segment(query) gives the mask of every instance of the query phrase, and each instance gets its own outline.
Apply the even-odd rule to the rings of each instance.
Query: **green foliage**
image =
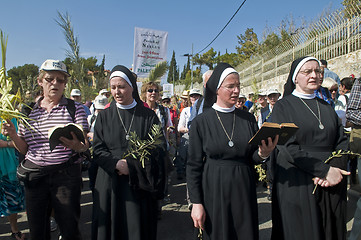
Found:
[[[159,79],[165,74],[168,69],[168,65],[166,61],[162,61],[164,62],[159,62],[155,67],[155,68],[150,71],[149,74],[148,80],[153,82]]]
[[[9,78],[10,76],[13,82],[13,86],[11,91],[12,93],[16,93],[19,88],[22,94],[20,95],[24,95],[25,92],[28,91],[34,92],[37,87],[37,82],[38,68],[36,65],[32,64],[24,64],[26,65],[11,68],[8,72],[7,71]]]
[[[247,28],[244,34],[239,34],[241,35],[237,36],[238,42],[240,46],[236,46],[237,53],[239,54],[240,61],[242,62],[247,60],[258,53],[260,48],[260,47],[257,35],[254,31],[253,28]]]
[[[199,54],[194,55],[193,61],[195,65],[196,64],[200,65],[200,70],[202,66],[202,65],[206,65],[209,69],[213,69],[214,65],[217,63],[216,58],[217,52],[212,48],[200,56]]]
[[[230,53],[230,55],[227,51],[226,53],[222,55],[218,54],[220,56],[217,56],[216,61],[217,64],[221,62],[224,62],[229,64],[234,67],[235,67],[240,64],[240,60],[237,54],[235,53]]]
[[[268,51],[272,49],[281,43],[281,39],[279,37],[276,33],[272,32],[273,33],[268,34],[265,40],[262,42],[261,47],[261,53],[267,52]]]
[[[178,70],[176,61],[175,56],[175,52],[173,51],[172,57],[169,66],[169,68],[167,80],[168,83],[178,82],[179,80],[179,70]]]
[[[137,159],[141,162],[143,169],[145,166],[145,161],[149,161],[149,157],[151,154],[151,150],[152,150],[158,147],[162,146],[163,142],[162,138],[163,134],[162,126],[154,124],[151,128],[149,133],[148,134],[148,139],[142,140],[137,136],[135,132],[131,132],[129,140],[130,144],[128,152],[127,152],[123,158],[131,157],[135,159]]]

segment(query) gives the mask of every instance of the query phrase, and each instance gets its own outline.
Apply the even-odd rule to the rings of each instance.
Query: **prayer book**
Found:
[[[282,145],[286,143],[296,132],[298,130],[298,126],[293,123],[285,123],[279,124],[277,123],[265,122],[257,132],[249,141],[248,143],[252,145],[261,145],[261,140],[265,140],[267,144],[268,142],[267,140],[270,136],[273,140],[277,134],[278,135],[279,135],[278,145]]]
[[[58,145],[62,142],[58,138],[63,137],[70,139],[74,139],[73,138],[71,134],[72,131],[81,142],[85,143],[85,138],[83,133],[83,129],[81,125],[72,123],[69,123],[65,125],[59,125],[52,128],[48,130],[48,133],[50,148],[51,151]]]

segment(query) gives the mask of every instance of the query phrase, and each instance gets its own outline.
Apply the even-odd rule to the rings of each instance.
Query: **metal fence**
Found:
[[[319,59],[325,59],[329,60],[333,58],[347,54],[361,49],[361,7],[355,6],[351,9],[341,9],[318,21],[313,23],[309,27],[296,32],[286,41],[269,51],[260,55],[253,56],[250,60],[236,67],[236,70],[240,73],[241,85],[244,87],[248,87],[254,84],[261,85],[264,81],[268,81],[288,73],[290,68],[291,62],[295,59],[304,56],[314,56]],[[353,16],[348,18],[345,16]]]

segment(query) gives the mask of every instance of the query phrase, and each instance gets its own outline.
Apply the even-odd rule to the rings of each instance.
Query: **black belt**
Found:
[[[250,164],[250,160],[246,159],[235,160],[233,159],[228,160],[226,159],[217,159],[207,158],[208,163],[217,165],[222,166],[249,166]]]
[[[300,145],[301,149],[309,152],[332,152],[334,150],[333,146],[318,146],[304,145]]]

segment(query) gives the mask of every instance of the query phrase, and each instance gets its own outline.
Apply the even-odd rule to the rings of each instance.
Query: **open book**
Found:
[[[85,143],[85,138],[83,132],[82,126],[77,124],[71,123],[69,123],[65,125],[59,125],[52,128],[48,130],[48,133],[50,148],[51,151],[58,145],[62,142],[58,139],[62,136],[69,139],[73,139],[72,138],[71,132],[75,132],[74,133],[78,139],[84,143]]]
[[[269,137],[273,138],[277,135],[279,135],[278,145],[282,145],[286,143],[289,139],[289,138],[295,134],[298,129],[298,125],[297,127],[294,123],[285,123],[279,124],[277,123],[265,122],[257,132],[249,141],[248,143],[254,145],[261,145],[261,140],[265,140]]]

